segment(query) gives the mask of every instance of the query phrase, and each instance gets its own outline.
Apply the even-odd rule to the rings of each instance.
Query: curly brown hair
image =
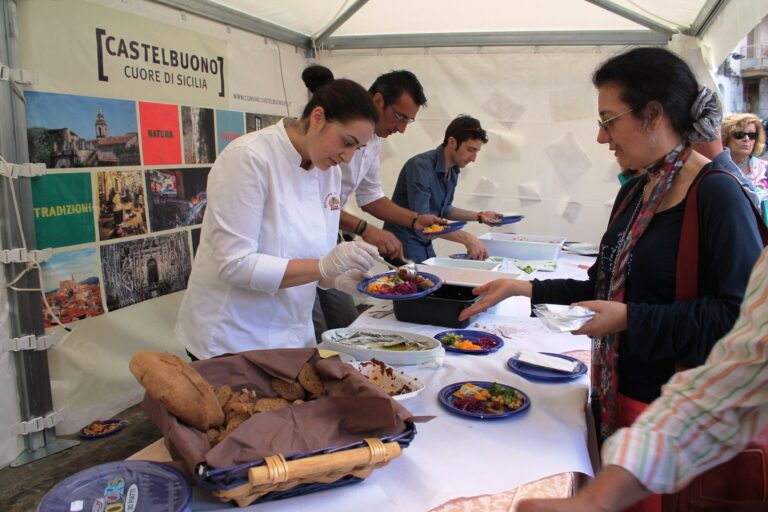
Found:
[[[761,120],[755,114],[749,113],[742,113],[738,114],[732,114],[724,119],[721,126],[721,135],[723,146],[727,147],[735,131],[744,131],[750,124],[754,124],[756,128],[757,137],[750,156],[756,156],[761,155],[765,147],[766,133]]]

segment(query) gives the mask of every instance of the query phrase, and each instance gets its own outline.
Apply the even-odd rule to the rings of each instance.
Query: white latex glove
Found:
[[[351,295],[356,296],[361,295],[357,289],[357,285],[363,280],[372,277],[371,272],[364,272],[357,270],[350,270],[336,277],[333,287],[338,290],[342,291]]]
[[[377,248],[363,241],[356,240],[351,242],[344,242],[335,246],[333,250],[319,260],[319,270],[321,275],[324,280],[331,277],[336,276],[350,270],[357,270],[365,272],[371,269],[374,263],[374,259],[378,254]]]

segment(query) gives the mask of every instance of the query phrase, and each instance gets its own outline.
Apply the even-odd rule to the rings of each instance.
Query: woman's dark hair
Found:
[[[395,70],[378,76],[368,91],[372,97],[377,91],[383,96],[385,107],[397,101],[403,93],[407,93],[418,107],[426,105],[427,101],[422,86],[416,77],[412,72],[405,70]]]
[[[620,99],[629,105],[636,117],[643,119],[643,110],[649,102],[656,101],[662,105],[676,132],[685,137],[692,129],[694,121],[690,111],[699,91],[699,86],[693,73],[689,67],[680,57],[669,51],[661,48],[646,47],[633,49],[605,61],[594,73],[592,77],[593,84],[599,88],[605,85],[616,85],[620,90]]]
[[[456,140],[457,148],[461,146],[461,144],[467,140],[481,140],[483,144],[488,143],[487,133],[481,126],[479,120],[467,115],[462,114],[457,117],[450,123],[446,129],[443,144],[443,146],[447,145],[450,137],[452,137]]]
[[[378,120],[378,115],[375,105],[367,91],[356,82],[346,79],[336,79],[317,89],[305,107],[301,119],[307,119],[314,108],[319,106],[323,108],[326,120],[344,123],[349,121],[362,119],[369,120],[375,124]]]
[[[326,67],[321,65],[311,65],[303,70],[301,77],[308,90],[313,94],[321,87],[329,83],[335,79],[332,71]]]

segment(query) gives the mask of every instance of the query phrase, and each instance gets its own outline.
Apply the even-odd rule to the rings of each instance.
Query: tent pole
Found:
[[[52,396],[47,355],[45,351],[31,350],[22,350],[12,353],[15,365],[22,423],[42,418],[52,412]],[[6,249],[21,248],[22,244],[15,212],[10,194],[16,192],[21,216],[20,220],[28,249],[36,249],[30,178],[15,178],[13,190],[9,185],[9,180],[4,178],[0,182],[0,196],[3,207],[0,211],[0,245]],[[26,140],[23,99],[19,95],[17,86],[10,80],[0,82],[0,119],[4,120],[0,127],[0,152],[7,161],[17,163],[26,162],[28,158]],[[33,334],[39,336],[44,334],[40,293],[18,292],[8,289],[10,338]],[[25,450],[10,465],[15,467],[44,457],[79,444],[77,441],[57,440],[54,427],[50,427],[24,433]],[[18,34],[16,14],[16,0],[0,0],[0,60],[12,69],[19,69]],[[35,272],[29,272],[15,285],[20,288],[39,288],[39,282]],[[21,263],[5,264],[5,275],[8,283],[27,266]]]

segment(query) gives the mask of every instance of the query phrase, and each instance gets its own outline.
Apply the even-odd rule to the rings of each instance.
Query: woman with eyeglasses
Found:
[[[207,210],[203,221],[201,239],[186,292],[180,308],[175,331],[178,340],[193,358],[208,358],[226,353],[265,348],[299,348],[315,346],[312,316],[316,285],[352,292],[373,264],[377,249],[362,242],[336,243],[340,212],[341,172],[339,164],[350,160],[355,152],[372,137],[378,114],[368,92],[352,80],[339,79],[319,88],[306,105],[300,119],[284,118],[275,125],[245,135],[228,145],[217,159],[209,175],[207,187]]]
[[[733,161],[737,164],[742,173],[757,187],[768,188],[768,178],[766,178],[766,171],[768,167],[768,162],[757,157],[764,151],[766,135],[760,119],[756,115],[748,113],[730,115],[724,119],[721,129],[723,144],[730,149]]]
[[[678,56],[661,48],[637,48],[616,56],[603,63],[592,76],[597,89],[599,114],[597,142],[608,145],[622,168],[645,169],[643,173],[621,187],[601,243],[597,262],[588,270],[588,280],[557,279],[547,280],[496,280],[473,291],[482,296],[475,305],[464,310],[459,318],[467,318],[513,295],[529,296],[532,303],[578,304],[596,311],[596,316],[576,333],[593,337],[592,406],[601,442],[619,428],[630,425],[646,405],[658,397],[662,388],[679,366],[691,367],[703,364],[716,341],[730,330],[736,320],[750,273],[762,250],[756,214],[736,178],[723,173],[703,174],[717,166],[691,148],[692,141],[715,139],[721,115],[714,93],[699,86],[691,70]],[[690,299],[678,300],[676,276],[683,220],[690,187],[701,174],[697,195],[698,265],[697,293]],[[653,506],[641,510],[661,510]]]

